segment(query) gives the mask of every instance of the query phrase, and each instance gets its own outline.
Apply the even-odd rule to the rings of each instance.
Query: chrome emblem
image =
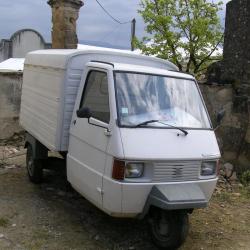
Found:
[[[178,177],[182,176],[183,170],[182,168],[174,168],[173,176],[174,175]]]

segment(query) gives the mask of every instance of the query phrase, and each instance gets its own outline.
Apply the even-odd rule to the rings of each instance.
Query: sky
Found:
[[[15,32],[20,29],[31,28],[36,30],[41,33],[47,42],[51,42],[51,9],[46,0],[14,0],[8,1],[0,0],[0,39],[7,39]],[[124,47],[130,47],[130,40],[131,28],[130,24],[120,25],[115,22],[109,17],[104,12],[98,5],[95,0],[84,0],[84,5],[80,10],[80,14],[77,23],[78,38],[81,42],[82,40],[91,41],[99,41],[108,43],[114,45],[118,45]],[[136,36],[141,37],[145,34],[144,30],[145,26],[141,17],[137,12],[140,0],[99,0],[100,3],[116,18],[123,22],[126,22],[136,18],[137,22],[136,31]],[[225,14],[225,4],[230,0],[223,0],[224,4],[223,9],[220,14],[223,25]]]

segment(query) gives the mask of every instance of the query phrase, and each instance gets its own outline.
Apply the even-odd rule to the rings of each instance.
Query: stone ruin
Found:
[[[79,14],[79,9],[83,6],[83,2],[80,0],[49,0],[47,3],[51,6],[52,10],[52,21],[53,25],[52,30],[52,49],[77,49],[78,40],[76,30],[76,22],[78,18]]]
[[[227,4],[226,29],[225,33],[224,56],[224,64],[226,76],[233,81],[234,98],[233,105],[234,112],[240,114],[243,136],[241,145],[239,145],[239,164],[249,168],[250,170],[250,31],[250,0],[233,0]]]
[[[0,62],[4,61],[10,58],[24,58],[27,53],[34,50],[43,49],[47,49],[51,48],[51,44],[46,42],[42,35],[37,31],[32,29],[22,29],[17,31],[9,38],[0,40]]]
[[[217,132],[218,139],[221,147],[224,160],[232,163],[236,166],[236,171],[240,172],[250,168],[250,31],[250,0],[231,0],[227,5],[224,45],[223,60],[215,64],[210,69],[208,77],[208,82],[218,84],[207,85],[201,86],[205,98],[211,115],[215,121],[215,116],[218,110],[222,109],[226,110],[226,116]]]

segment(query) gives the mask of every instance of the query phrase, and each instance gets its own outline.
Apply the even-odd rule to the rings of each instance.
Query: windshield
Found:
[[[176,126],[186,128],[203,128],[207,129],[212,127],[211,126],[199,92],[194,80],[183,79],[179,79],[166,76],[152,75],[137,73],[115,72],[115,82],[118,114],[119,124],[122,126],[135,126],[143,122],[151,120],[158,120],[146,126],[168,127],[167,126],[157,121],[161,121],[173,126]]]

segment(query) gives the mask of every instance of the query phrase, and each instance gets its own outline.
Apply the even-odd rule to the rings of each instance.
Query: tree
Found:
[[[139,12],[142,16],[146,25],[146,30],[149,36],[145,37],[140,41],[136,40],[136,46],[145,54],[150,55],[154,55],[161,58],[169,60],[176,64],[181,71],[192,72],[196,74],[205,69],[210,62],[216,59],[213,55],[222,41],[223,35],[218,12],[221,8],[222,1],[216,4],[205,0],[141,0]]]

